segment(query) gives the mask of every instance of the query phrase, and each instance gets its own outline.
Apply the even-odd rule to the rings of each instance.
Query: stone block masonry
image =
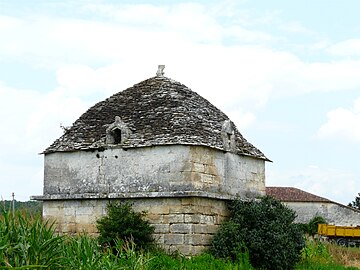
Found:
[[[185,255],[193,255],[197,254],[209,246],[212,237],[220,225],[227,217],[226,201],[238,197],[245,199],[257,197],[265,194],[265,173],[264,160],[200,146],[178,145],[168,145],[131,149],[113,148],[100,151],[58,152],[46,154],[45,160],[44,195],[35,199],[43,200],[44,217],[55,220],[59,233],[77,233],[86,232],[92,234],[97,234],[96,220],[105,214],[107,203],[112,200],[126,200],[133,203],[134,211],[147,211],[147,219],[155,226],[155,236],[159,244],[169,252],[177,250]]]
[[[228,211],[226,207],[226,201],[218,199],[199,197],[185,197],[181,198],[147,198],[125,199],[133,204],[134,211],[147,211],[146,219],[155,227],[155,231],[154,236],[158,244],[168,252],[172,252],[176,250],[187,256],[198,254],[209,247],[212,237],[219,227],[219,225],[228,217]],[[44,201],[44,218],[55,221],[59,232],[71,234],[86,232],[93,234],[97,234],[96,224],[96,220],[105,214],[106,210],[106,205],[110,200],[88,200]]]
[[[192,193],[196,192],[206,194],[205,198],[210,196],[218,198],[231,197],[254,198],[265,194],[265,171],[264,160],[257,159],[247,156],[240,156],[233,153],[225,153],[216,149],[207,148],[203,146],[170,145],[130,149],[110,149],[102,151],[91,151],[55,153],[47,154],[45,159],[44,180],[44,196],[39,197],[40,200],[79,199],[93,198],[168,197],[178,197],[177,193]],[[183,211],[183,205],[179,211]]]
[[[209,246],[212,236],[227,216],[226,200],[237,198],[246,200],[265,195],[265,161],[269,161],[264,154],[245,139],[226,115],[205,99],[182,84],[164,76],[160,69],[156,77],[147,79],[96,104],[88,110],[48,148],[44,152],[44,196],[34,196],[33,199],[43,201],[44,217],[55,220],[59,231],[65,233],[76,233],[81,232],[96,233],[96,220],[105,214],[106,204],[111,200],[127,200],[132,202],[136,211],[147,211],[147,218],[155,227],[155,236],[159,244],[170,252],[177,250],[185,255],[197,254]]]

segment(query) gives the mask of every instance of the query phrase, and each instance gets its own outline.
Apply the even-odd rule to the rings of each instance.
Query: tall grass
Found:
[[[329,253],[334,260],[338,263],[342,265],[356,267],[360,270],[360,248],[358,247],[344,247],[333,244],[328,244],[327,246]]]
[[[237,263],[215,258],[211,255],[206,253],[189,258],[176,254],[171,256],[160,250],[149,252],[139,251],[133,242],[117,240],[114,247],[102,247],[95,238],[84,235],[75,236],[57,235],[53,225],[42,221],[40,216],[30,216],[23,212],[17,212],[15,216],[5,211],[0,217],[0,269],[71,269],[90,270],[94,269],[105,270],[130,269],[138,270],[193,269],[213,270],[218,269],[239,270],[243,269],[248,270],[253,269],[249,262],[249,255],[245,253],[240,255]],[[360,260],[360,249],[339,247],[334,245],[308,240],[306,247],[302,252],[302,259],[295,269],[332,270],[355,269]]]
[[[83,270],[102,269],[106,270],[127,269],[141,270],[150,269],[202,269],[206,270],[217,269],[228,269],[232,270],[245,269],[252,269],[249,262],[248,254],[244,254],[238,262],[234,263],[215,258],[209,254],[204,254],[190,258],[187,258],[178,254],[171,256],[160,250],[149,252],[139,251],[133,242],[117,240],[115,247],[101,247],[96,239],[86,235],[73,236],[57,235],[53,225],[42,221],[40,216],[30,216],[23,212],[17,212],[15,216],[5,211],[0,217],[0,269],[78,269]]]
[[[54,227],[46,222],[42,222],[40,218],[32,218],[28,216],[24,216],[21,212],[17,212],[14,216],[10,213],[5,211],[0,217],[0,267],[4,269],[9,268],[22,268],[26,269],[35,268],[53,268],[60,267],[59,263],[61,254],[61,244],[64,238],[54,235]]]
[[[156,270],[168,270],[189,269],[212,270],[216,270],[220,269],[229,270],[250,270],[255,269],[250,265],[249,258],[244,254],[244,258],[235,262],[229,261],[231,260],[226,260],[215,258],[209,253],[204,253],[200,255],[187,258],[179,254],[171,256],[163,252],[159,252],[154,254],[153,258],[149,261],[147,269]]]
[[[143,253],[135,251],[135,244],[128,242],[116,241],[115,249],[103,248],[99,245],[97,240],[86,235],[82,235],[75,237],[56,235],[54,225],[42,221],[40,216],[35,217],[27,215],[23,212],[16,212],[15,216],[5,210],[0,217],[0,269],[79,269],[83,270],[88,269],[147,269],[146,267],[151,258],[149,253]]]
[[[360,253],[360,249],[353,249],[354,256],[348,256],[350,248],[341,247],[333,243],[322,242],[309,238],[307,240],[306,247],[302,251],[302,258],[301,262],[297,265],[296,269],[299,270],[305,269],[314,270],[322,269],[323,270],[338,270],[349,269],[356,270],[359,265],[354,264],[356,261],[350,261],[349,257],[353,258],[357,256],[357,263],[359,263]],[[347,254],[347,256],[343,255]]]
[[[89,269],[89,270],[96,269],[131,269],[135,270],[148,269],[147,265],[151,258],[150,254],[136,251],[135,245],[131,242],[124,242],[117,239],[115,247],[111,248],[103,248],[99,245],[97,240],[86,235],[82,235],[77,237],[69,237],[62,243],[64,244],[63,249],[62,265],[64,269],[78,269],[82,270]]]

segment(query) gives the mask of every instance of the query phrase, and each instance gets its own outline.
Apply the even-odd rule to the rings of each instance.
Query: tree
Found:
[[[348,206],[352,207],[356,209],[359,209],[360,211],[360,194],[359,192],[357,197],[355,197],[355,200],[349,203]]]
[[[144,220],[145,212],[136,212],[132,209],[132,205],[128,202],[116,203],[117,202],[107,204],[107,215],[97,220],[97,227],[99,231],[99,242],[106,245],[115,246],[116,244],[116,240],[131,241],[135,244],[137,249],[146,249],[152,247],[154,243],[154,239],[152,235],[154,228],[147,220]]]
[[[327,224],[326,220],[322,216],[318,216],[318,215],[312,218],[307,225],[308,230],[305,232],[312,236],[314,236],[318,231],[318,224]]]
[[[295,265],[300,259],[300,251],[305,245],[304,237],[300,227],[294,222],[296,215],[294,211],[288,208],[278,201],[270,197],[264,197],[257,201],[244,201],[238,200],[232,201],[229,205],[230,215],[230,219],[222,225],[219,230],[214,236],[210,250],[213,255],[217,257],[228,258],[235,260],[239,259],[238,256],[248,251],[251,264],[256,268],[265,269],[284,270],[293,269]]]

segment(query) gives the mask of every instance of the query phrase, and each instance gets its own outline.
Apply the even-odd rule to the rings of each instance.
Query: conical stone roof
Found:
[[[262,159],[268,160],[263,153],[247,141],[223,112],[214,106],[208,101],[184,85],[171,79],[158,74],[157,76],[147,79],[96,104],[85,112],[63,135],[44,151],[44,153],[85,150],[102,150],[115,147],[130,148],[164,145],[200,145]],[[115,124],[127,129],[126,139],[118,143],[108,140],[109,130]]]

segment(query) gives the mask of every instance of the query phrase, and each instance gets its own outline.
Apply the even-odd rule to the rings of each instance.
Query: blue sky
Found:
[[[111,95],[155,75],[158,64],[166,64],[165,75],[190,87],[225,112],[236,124],[244,136],[274,161],[266,166],[267,186],[293,186],[345,204],[353,200],[360,190],[360,168],[359,163],[360,135],[360,26],[358,15],[360,4],[357,0],[337,1],[279,1],[42,1],[0,1],[0,148],[0,197],[10,200],[12,191],[18,200],[28,200],[29,196],[42,194],[43,168],[43,156],[38,154],[63,133],[59,125],[69,126],[89,107]]]

